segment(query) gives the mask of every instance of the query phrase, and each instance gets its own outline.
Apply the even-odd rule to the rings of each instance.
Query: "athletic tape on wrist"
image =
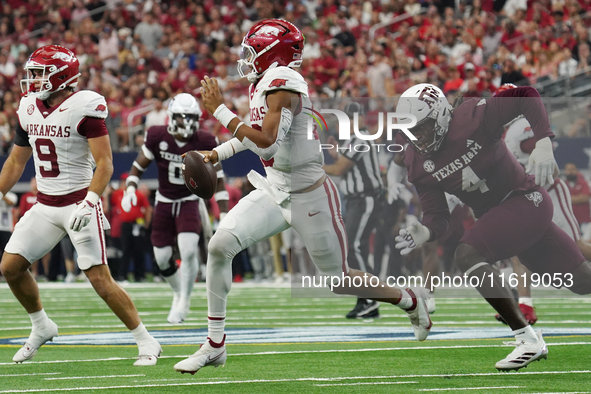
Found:
[[[229,195],[228,191],[224,190],[222,191],[216,192],[214,195],[215,200],[218,201],[225,201],[229,200]]]
[[[217,152],[218,156],[218,161],[222,161],[227,159],[235,154],[248,149],[236,138],[232,138],[231,140],[227,141],[213,149]]]
[[[129,175],[126,180],[126,186],[130,186],[131,183],[135,183],[136,187],[139,185],[140,180],[138,176],[133,175]]]
[[[236,114],[231,111],[225,104],[220,104],[212,115],[223,125],[227,128],[229,124],[236,116]]]

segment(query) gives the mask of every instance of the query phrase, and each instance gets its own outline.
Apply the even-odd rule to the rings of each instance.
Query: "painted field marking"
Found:
[[[322,378],[313,377],[289,379],[269,379],[247,380],[209,381],[162,384],[136,385],[93,387],[60,388],[50,389],[9,390],[0,391],[0,394],[9,393],[53,392],[68,391],[96,390],[127,389],[151,387],[199,386],[204,385],[236,384],[271,383],[296,382],[308,382],[337,381],[359,379],[392,379],[410,377],[447,377],[470,376],[488,376],[492,375],[503,376],[521,376],[527,374],[534,375],[551,374],[558,373],[562,374],[567,373],[589,373],[590,371],[542,371],[540,372],[522,372],[515,374],[489,373],[463,374],[437,375],[405,375],[383,376],[342,377]],[[426,390],[442,390],[440,389],[423,389]],[[460,390],[456,388],[447,390]],[[476,388],[464,388],[467,390]],[[507,388],[507,386],[499,387],[500,388]]]
[[[496,348],[507,347],[507,345],[460,345],[456,346],[406,347],[382,348],[348,349],[309,350],[295,351],[274,351],[264,352],[246,353],[228,354],[228,357],[241,356],[257,356],[272,355],[295,354],[328,353],[370,352],[377,351],[411,350],[411,351],[420,350],[462,349],[479,348]],[[30,364],[52,364],[69,363],[92,362],[131,360],[136,360],[138,357],[112,357],[103,359],[69,360],[58,360],[30,362]],[[397,376],[396,377],[445,376],[481,376],[496,375],[499,373],[477,374],[476,375],[468,374],[438,375],[419,375]],[[561,343],[547,344],[551,346],[587,345],[591,345],[591,342],[571,342],[569,343]],[[180,355],[176,356],[160,356],[161,359],[171,359],[186,358],[190,355]],[[557,372],[542,372],[545,373],[591,373],[591,371],[559,371]],[[5,362],[0,365],[15,365],[15,362]],[[535,374],[539,372],[521,372],[519,374]]]
[[[134,377],[138,377],[147,376],[144,374],[136,374],[132,375],[114,375],[96,376],[92,376],[72,377],[68,377],[48,378],[43,379],[45,380],[63,380],[84,379],[91,379],[112,378],[117,378]]]
[[[480,387],[458,388],[446,388],[424,389],[419,389],[419,391],[449,391],[470,390],[491,389],[500,389],[519,388],[523,388],[526,386],[497,386],[493,387]]]
[[[42,376],[49,375],[59,375],[62,373],[60,372],[53,372],[51,373],[35,373],[17,374],[4,374],[0,375],[0,379],[2,377],[14,377],[25,376],[44,375]]]
[[[314,386],[322,387],[331,386],[346,386],[367,385],[381,385],[402,384],[417,384],[420,382],[412,381],[408,381],[406,382],[368,382],[350,383],[328,384],[314,384]]]

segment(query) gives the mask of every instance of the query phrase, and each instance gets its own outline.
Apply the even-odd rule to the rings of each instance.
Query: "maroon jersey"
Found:
[[[444,192],[451,193],[472,208],[476,217],[480,217],[490,209],[498,205],[512,193],[526,192],[537,188],[533,175],[528,175],[507,148],[502,138],[504,125],[522,113],[532,126],[536,140],[546,137],[553,137],[547,114],[539,95],[535,89],[526,87],[504,91],[496,97],[485,99],[470,99],[454,110],[447,135],[438,151],[429,156],[422,156],[411,147],[406,149],[404,161],[408,169],[408,180],[414,184],[419,195],[424,214],[422,223],[432,231],[431,241],[443,235],[448,225],[449,213]]]
[[[183,143],[176,140],[167,130],[167,126],[153,126],[147,131],[144,145],[152,154],[153,158],[149,157],[156,161],[158,169],[159,192],[163,196],[172,200],[177,200],[191,195],[191,192],[185,186],[181,170],[182,160],[182,154],[192,150],[203,150],[210,151],[218,145],[215,137],[210,133],[203,131],[196,132],[188,142]]]

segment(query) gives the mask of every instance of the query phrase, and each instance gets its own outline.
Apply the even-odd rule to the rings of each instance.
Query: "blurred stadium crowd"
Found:
[[[81,76],[78,88],[96,91],[106,97],[109,108],[107,123],[114,152],[136,150],[142,145],[144,131],[151,126],[167,123],[166,107],[169,99],[182,91],[199,97],[200,81],[205,74],[218,79],[228,106],[247,122],[249,113],[246,79],[240,79],[236,68],[242,37],[254,21],[266,18],[284,18],[298,26],[305,35],[304,61],[300,71],[308,83],[311,97],[393,97],[416,83],[429,82],[441,87],[448,96],[491,96],[503,82],[521,85],[539,84],[565,79],[574,81],[583,76],[591,79],[590,0],[310,0],[306,1],[228,0],[146,1],[119,0],[3,0],[0,11],[0,153],[8,154],[13,140],[23,67],[29,54],[41,45],[60,44],[74,51],[80,60]],[[205,110],[201,127],[214,133],[222,143],[232,135]],[[591,136],[591,122],[586,116],[561,132],[569,137]],[[237,190],[248,188],[237,179]],[[136,273],[136,280],[143,280],[142,270]],[[268,250],[259,252],[268,256]]]
[[[5,0],[0,11],[0,131],[4,153],[10,148],[20,93],[19,83],[27,56],[40,45],[59,44],[73,50],[80,59],[82,74],[78,88],[95,90],[108,99],[110,115],[108,125],[115,151],[134,149],[141,145],[144,128],[165,122],[166,101],[175,94],[185,92],[199,96],[200,79],[206,74],[217,77],[232,108],[241,116],[248,115],[247,81],[238,79],[236,64],[243,35],[255,20],[274,17],[287,19],[299,26],[306,38],[302,72],[309,84],[311,96],[390,97],[419,82],[430,82],[440,86],[448,95],[489,96],[503,83],[530,84],[588,72],[591,61],[589,34],[591,1],[587,0],[426,0],[328,0],[275,2],[267,0],[220,1],[208,0],[169,1],[99,0]],[[224,141],[229,133],[210,117],[204,125]]]

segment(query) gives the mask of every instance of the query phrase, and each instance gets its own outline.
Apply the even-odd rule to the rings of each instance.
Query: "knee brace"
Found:
[[[171,246],[167,246],[160,248],[154,247],[154,253],[157,264],[161,272],[164,277],[168,277],[174,275],[177,270],[176,262],[174,262],[172,258],[173,254],[173,250]]]

